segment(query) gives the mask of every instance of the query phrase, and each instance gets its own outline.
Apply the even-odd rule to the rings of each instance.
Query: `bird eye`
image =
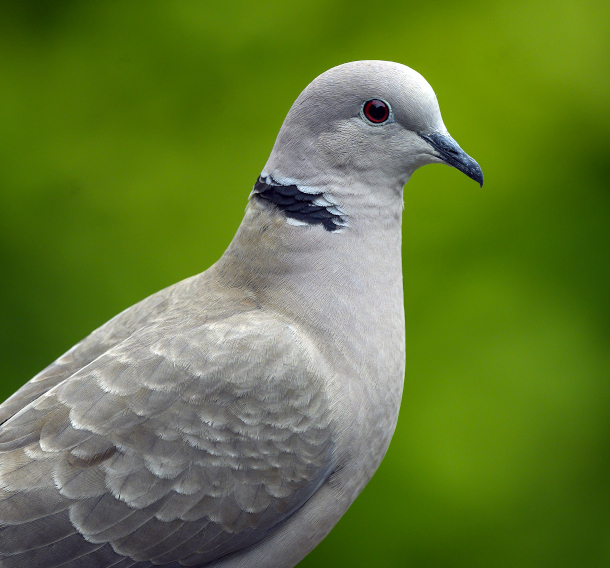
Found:
[[[388,104],[382,100],[378,99],[372,99],[365,102],[362,108],[363,115],[366,119],[375,124],[381,124],[387,121],[390,115],[390,108]]]

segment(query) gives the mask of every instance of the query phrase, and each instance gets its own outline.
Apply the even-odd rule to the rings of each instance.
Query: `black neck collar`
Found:
[[[260,176],[254,186],[253,195],[261,201],[276,207],[283,211],[288,217],[310,225],[320,224],[328,231],[335,231],[345,224],[344,216],[338,213],[336,208],[325,199],[323,193],[307,193],[302,191],[295,185],[281,185],[268,175],[264,178]],[[323,206],[319,203],[328,203]]]

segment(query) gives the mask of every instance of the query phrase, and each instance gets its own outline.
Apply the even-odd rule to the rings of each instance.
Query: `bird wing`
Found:
[[[167,309],[173,297],[183,289],[190,289],[193,279],[187,279],[154,294],[120,313],[90,334],[25,384],[8,398],[0,404],[0,425],[41,395],[70,376],[81,368],[90,363],[106,351],[146,324],[148,320],[155,317]]]
[[[145,326],[42,395],[5,422],[0,429],[0,567],[7,568],[29,566],[92,567],[170,565],[200,566],[253,544],[304,504],[333,469],[331,408],[324,385],[323,359],[307,336],[290,324],[259,309],[212,321],[200,322],[195,318],[177,317]]]

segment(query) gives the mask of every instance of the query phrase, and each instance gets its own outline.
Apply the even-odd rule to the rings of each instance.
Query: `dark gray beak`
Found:
[[[477,162],[465,153],[454,139],[449,136],[436,133],[430,134],[417,134],[427,142],[438,152],[438,156],[447,164],[454,167],[478,183],[482,188],[483,182],[483,176],[482,171]]]

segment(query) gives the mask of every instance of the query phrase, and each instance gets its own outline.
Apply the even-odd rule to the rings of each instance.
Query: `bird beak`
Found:
[[[427,134],[418,133],[418,135],[432,146],[438,153],[439,158],[449,165],[454,167],[478,183],[482,188],[483,182],[483,174],[481,169],[477,162],[465,153],[451,136],[437,133]]]

